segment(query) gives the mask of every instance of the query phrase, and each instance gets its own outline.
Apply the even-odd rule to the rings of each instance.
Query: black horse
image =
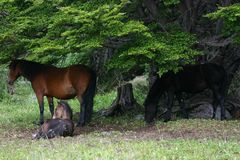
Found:
[[[145,109],[145,120],[148,124],[153,121],[157,114],[157,105],[161,96],[166,92],[166,99],[167,111],[164,117],[165,123],[171,119],[171,113],[174,97],[175,94],[180,104],[182,113],[185,118],[189,118],[188,117],[185,107],[184,102],[181,95],[182,92],[191,93],[197,93],[205,89],[209,88],[213,93],[213,118],[215,118],[215,114],[217,106],[220,105],[221,107],[221,120],[225,119],[225,109],[223,105],[226,92],[227,88],[227,73],[223,67],[215,64],[208,63],[208,64],[191,65],[185,66],[179,72],[175,74],[174,72],[170,71],[162,75],[161,78],[158,77],[150,89],[144,103]]]

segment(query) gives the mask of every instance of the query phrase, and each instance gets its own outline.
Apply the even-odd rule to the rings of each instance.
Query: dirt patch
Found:
[[[94,125],[81,128],[76,128],[74,134],[74,136],[84,135],[93,133],[98,132],[96,133],[107,132],[114,132],[116,131],[121,133],[122,134],[117,137],[121,138],[126,139],[153,140],[170,139],[182,138],[183,139],[218,139],[227,140],[231,139],[240,140],[239,133],[240,135],[240,129],[237,128],[233,129],[224,127],[224,124],[213,127],[208,128],[208,127],[204,128],[200,127],[192,128],[180,128],[182,129],[175,128],[170,125],[166,124],[162,124],[164,125],[148,125],[143,127],[135,128],[135,129],[114,125]]]
[[[192,122],[185,121],[176,125],[177,124],[171,123],[165,123],[150,125],[146,125],[141,127],[133,128],[128,127],[119,125],[113,125],[107,124],[109,125],[99,124],[91,124],[87,126],[83,127],[76,127],[74,133],[74,137],[92,135],[97,133],[103,136],[109,137],[114,136],[114,138],[129,140],[154,140],[171,139],[175,139],[179,138],[184,139],[215,139],[228,140],[232,139],[240,141],[240,125],[236,122],[229,122],[223,123],[216,121],[217,122],[207,124],[206,121],[201,122],[192,124]],[[2,134],[1,138],[16,138],[31,139],[33,133],[37,132],[37,128],[35,129],[8,130]]]
[[[2,133],[0,137],[3,138],[13,138],[26,139],[30,139],[32,138],[32,134],[35,132],[36,132],[37,129],[12,129],[2,132]]]

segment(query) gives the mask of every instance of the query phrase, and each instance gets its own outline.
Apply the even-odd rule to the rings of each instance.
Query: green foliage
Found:
[[[158,121],[155,126],[148,126],[141,120],[131,117],[123,116],[106,118],[93,115],[93,122],[84,128],[76,128],[75,133],[73,137],[57,138],[50,140],[31,140],[32,134],[36,132],[39,126],[33,125],[33,121],[38,119],[38,107],[34,104],[30,103],[26,104],[12,104],[0,103],[0,129],[1,133],[0,138],[0,159],[70,159],[96,159],[101,158],[106,160],[110,159],[204,159],[238,159],[240,154],[239,139],[239,134],[240,126],[239,121],[222,121],[198,119],[181,120],[173,121],[167,123]],[[108,94],[100,96],[105,99],[110,97]],[[45,118],[49,118],[50,114],[48,113]],[[42,151],[44,145],[44,153]]]
[[[133,20],[124,22],[125,14],[120,10],[129,2],[125,0],[118,4],[97,3],[100,5],[96,8],[96,4],[88,2],[80,4],[76,2],[76,4],[67,6],[61,1],[34,1],[30,3],[32,1],[17,0],[19,1],[0,3],[0,7],[10,15],[3,17],[2,23],[6,22],[8,24],[3,24],[0,33],[0,44],[6,47],[1,52],[1,61],[6,61],[12,57],[16,57],[22,54],[27,55],[28,59],[46,62],[51,62],[72,53],[89,52],[94,49],[102,47],[105,41],[109,38],[126,36],[131,33],[140,33],[144,34],[148,29],[141,23]],[[28,5],[24,5],[26,2]]]
[[[86,63],[90,54],[96,49],[104,47],[109,40],[120,38],[128,40],[116,50],[116,55],[109,64],[109,69],[118,68],[126,71],[137,65],[144,66],[150,62],[155,61],[160,65],[162,71],[174,69],[180,64],[184,64],[189,63],[194,56],[199,53],[190,48],[196,41],[194,36],[183,32],[179,29],[174,29],[170,27],[167,32],[153,33],[153,24],[147,26],[140,21],[129,18],[125,6],[134,6],[136,2],[131,2],[127,0],[115,1],[106,0],[80,1],[52,0],[54,1],[13,0],[15,1],[6,1],[0,2],[0,8],[8,14],[1,17],[0,40],[0,45],[4,46],[0,53],[0,61],[5,62],[14,57],[26,56],[27,59],[51,63],[67,62],[69,64],[82,62]],[[179,0],[164,0],[165,5],[178,4]]]
[[[136,159],[140,160],[153,159],[158,159],[169,160],[177,159],[192,160],[190,159],[203,160],[209,159],[213,160],[234,159],[239,159],[239,143],[238,141],[202,139],[199,140],[195,139],[170,139],[161,137],[158,139],[149,140],[148,138],[149,134],[144,135],[144,137],[126,137],[131,133],[120,131],[106,132],[92,132],[76,137],[59,138],[52,140],[43,140],[35,141],[28,139],[21,138],[3,139],[1,143],[0,155],[2,159],[32,159],[36,160],[49,159],[57,159],[61,160],[70,158],[82,160],[86,159],[93,160],[100,159],[109,160],[116,159],[114,160]],[[177,133],[183,135],[186,133],[180,132]],[[170,130],[168,134],[169,135],[173,134]],[[44,151],[42,150],[44,145]]]
[[[159,66],[160,70],[160,74],[169,70],[173,70],[177,71],[179,64],[184,65],[192,62],[194,56],[200,55],[198,51],[191,49],[191,46],[197,42],[196,38],[192,35],[188,33],[182,31],[178,29],[174,29],[170,28],[168,32],[162,32],[143,37],[135,36],[135,42],[129,43],[124,46],[119,50],[119,54],[114,57],[116,58],[112,60],[109,65],[110,68],[115,68],[120,67],[124,69],[127,69],[139,64],[141,65],[148,64],[154,61]]]
[[[218,7],[220,8],[216,11],[212,13],[206,15],[206,17],[208,17],[214,20],[220,19],[219,18],[224,20],[224,27],[223,34],[226,36],[233,36],[233,37],[237,43],[240,43],[240,37],[239,39],[240,29],[240,4],[238,3],[237,3],[230,6],[224,7]]]
[[[6,94],[7,96],[7,88],[6,83],[7,85],[6,78],[6,70],[2,68],[4,67],[0,67],[0,86],[1,90],[0,95],[0,102],[4,100],[3,99],[7,97]]]
[[[179,4],[180,2],[180,0],[163,0],[164,5],[168,6],[173,5]]]

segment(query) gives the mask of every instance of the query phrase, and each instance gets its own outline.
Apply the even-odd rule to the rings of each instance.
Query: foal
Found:
[[[37,133],[33,135],[33,139],[48,138],[48,139],[53,138],[59,136],[64,136],[62,137],[71,136],[73,135],[74,127],[74,125],[72,121],[72,111],[70,107],[67,102],[63,101],[59,101],[61,102],[58,102],[58,106],[56,107],[53,119],[47,120],[41,127]]]
[[[60,118],[61,119],[70,119],[72,120],[73,113],[71,108],[67,102],[66,101],[62,101],[62,100],[58,102],[58,106],[57,106],[53,115],[52,119]]]

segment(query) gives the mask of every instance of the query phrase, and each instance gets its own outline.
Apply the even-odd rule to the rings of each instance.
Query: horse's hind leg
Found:
[[[38,102],[39,106],[40,114],[39,124],[43,124],[44,122],[44,100],[42,95],[36,95],[37,97]]]
[[[212,98],[214,98],[213,111],[213,116],[215,119],[216,113],[216,109],[219,104],[221,108],[221,120],[227,119],[226,118],[225,112],[224,101],[224,95],[222,94],[221,93],[219,90],[215,89],[213,90],[214,94],[213,92],[214,97]]]
[[[172,91],[168,91],[167,94],[167,111],[164,117],[164,122],[166,122],[170,120],[171,119],[171,115],[173,103],[174,97],[174,92]]]
[[[87,106],[86,101],[84,98],[80,97],[78,97],[78,99],[81,105],[80,104],[81,108],[79,116],[79,120],[77,126],[80,127],[85,125],[86,121],[86,104]]]
[[[49,110],[51,114],[52,117],[54,113],[54,108],[53,97],[47,97],[48,102],[49,106]]]
[[[87,103],[86,108],[87,106],[86,111],[86,123],[89,123],[91,121],[93,110],[93,97],[89,97]]]
[[[212,96],[214,96],[213,99],[213,106],[212,104],[213,108],[213,113],[212,118],[213,120],[216,116],[216,112],[218,103],[215,101],[217,101],[215,95]]]
[[[93,110],[93,105],[95,93],[96,87],[96,77],[95,73],[93,73],[91,79],[91,80],[86,91],[85,92],[82,97],[86,104],[86,108],[85,119],[86,123],[89,123],[91,121]]]
[[[187,114],[185,103],[183,97],[182,99],[182,95],[183,94],[180,93],[176,94],[176,96],[178,100],[180,106],[181,112],[181,116],[184,118],[188,119],[189,117],[188,116],[188,112]]]
[[[93,97],[88,97],[85,95],[83,96],[82,97],[80,102],[81,104],[81,108],[79,122],[78,121],[79,126],[84,126],[85,124],[90,122],[92,116],[93,110]]]

